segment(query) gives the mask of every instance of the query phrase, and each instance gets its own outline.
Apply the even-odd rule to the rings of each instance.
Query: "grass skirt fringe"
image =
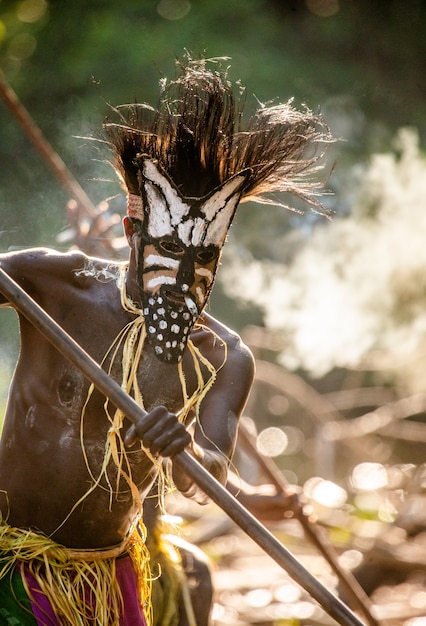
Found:
[[[24,568],[34,577],[42,592],[48,599],[62,626],[85,626],[89,623],[100,626],[119,626],[123,605],[122,593],[116,577],[116,558],[125,552],[130,556],[137,575],[139,600],[149,623],[151,614],[151,578],[149,568],[149,555],[140,532],[136,529],[121,545],[109,550],[96,550],[73,551],[61,546],[45,536],[31,531],[12,527],[0,520],[0,579],[11,573],[15,567],[20,569],[26,590],[32,601],[31,593],[25,581]]]

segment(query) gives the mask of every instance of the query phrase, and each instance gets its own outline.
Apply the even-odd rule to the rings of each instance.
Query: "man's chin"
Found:
[[[178,342],[176,346],[173,347],[174,341],[169,343],[171,343],[170,347],[169,347],[163,343],[159,343],[153,338],[148,340],[153,348],[155,356],[161,361],[165,363],[172,364],[178,364],[183,358],[187,345],[187,340]]]

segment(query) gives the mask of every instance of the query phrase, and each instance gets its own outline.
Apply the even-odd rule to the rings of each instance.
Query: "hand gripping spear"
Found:
[[[203,466],[185,450],[174,456],[173,462],[193,480],[205,493],[213,501],[249,536],[268,554],[301,586],[308,592],[337,623],[343,626],[366,626],[348,607],[328,590],[297,561],[289,551],[210,474]],[[76,367],[118,408],[134,423],[147,414],[74,340],[0,267],[0,290],[14,307],[62,354]]]

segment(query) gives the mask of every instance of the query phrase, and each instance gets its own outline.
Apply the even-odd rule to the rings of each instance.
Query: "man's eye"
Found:
[[[202,264],[207,264],[214,260],[216,257],[216,251],[212,249],[208,250],[205,250],[197,252],[196,257],[197,261]]]
[[[162,240],[159,245],[161,249],[168,253],[170,253],[176,255],[182,255],[185,251],[184,247],[172,241],[166,240]]]

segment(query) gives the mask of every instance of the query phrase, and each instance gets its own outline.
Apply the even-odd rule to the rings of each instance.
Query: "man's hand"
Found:
[[[286,490],[280,490],[273,485],[269,484],[254,486],[248,483],[232,472],[229,472],[226,486],[229,492],[233,495],[258,519],[263,522],[267,522],[278,521],[302,515],[304,504],[301,499],[301,489],[294,485],[288,485]]]
[[[125,237],[115,235],[115,229],[121,222],[120,216],[116,213],[111,213],[110,208],[107,202],[101,202],[96,208],[96,215],[88,216],[78,203],[74,200],[70,200],[67,205],[67,213],[69,224],[69,228],[62,232],[57,238],[60,243],[67,243],[71,244],[87,254],[93,256],[99,256],[103,258],[120,258],[124,250],[127,249],[127,243]]]
[[[192,437],[183,424],[179,422],[175,414],[171,413],[163,406],[157,406],[145,416],[139,419],[137,423],[132,425],[128,430],[125,437],[125,443],[127,447],[131,447],[135,443],[137,439],[140,439],[145,447],[154,455],[158,455],[162,457],[172,457],[187,447],[192,441]]]

